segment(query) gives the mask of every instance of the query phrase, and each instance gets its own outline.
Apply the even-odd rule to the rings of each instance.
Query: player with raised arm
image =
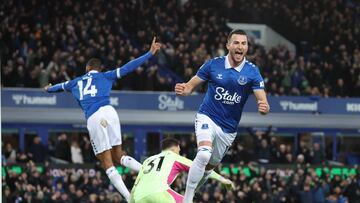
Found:
[[[236,137],[237,128],[240,120],[243,108],[249,95],[253,92],[257,100],[258,110],[261,114],[267,114],[270,110],[264,89],[264,82],[257,66],[247,60],[245,56],[248,50],[248,39],[244,30],[232,30],[228,36],[227,43],[228,55],[211,59],[202,65],[195,76],[190,79],[187,83],[178,83],[175,87],[175,91],[177,95],[186,96],[191,94],[195,88],[204,82],[208,82],[208,88],[203,101],[196,116],[195,123],[195,130],[198,148],[197,154],[190,169],[184,199],[184,203],[192,202],[196,187],[202,185],[215,166],[219,164]]]
[[[90,141],[94,152],[110,180],[117,190],[128,200],[130,194],[124,183],[113,162],[117,163],[136,171],[140,171],[141,164],[131,157],[126,156],[120,145],[122,144],[120,122],[116,110],[110,104],[110,95],[113,83],[118,79],[135,70],[141,65],[155,54],[160,49],[161,44],[157,42],[155,37],[150,47],[150,51],[140,57],[129,62],[123,66],[107,72],[101,72],[101,62],[98,58],[93,58],[89,60],[86,66],[86,74],[69,81],[57,84],[53,86],[50,84],[43,88],[45,91],[50,93],[66,91],[71,92],[73,96],[78,102],[85,114],[87,121],[87,128],[89,132]]]
[[[145,160],[135,182],[134,186],[131,193],[130,203],[180,203],[184,198],[170,187],[180,172],[188,172],[192,161],[179,155],[180,149],[179,141],[172,138],[167,138],[162,141],[162,152],[156,155],[150,157]],[[234,187],[233,182],[214,172],[212,172],[209,177],[217,180],[227,187]]]

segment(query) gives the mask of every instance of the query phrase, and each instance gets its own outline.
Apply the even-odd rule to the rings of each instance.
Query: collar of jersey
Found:
[[[236,71],[240,72],[244,66],[245,64],[246,59],[244,56],[244,58],[240,65],[234,68]],[[226,55],[225,60],[225,69],[229,69],[232,68],[229,62],[228,55]]]
[[[99,72],[95,70],[91,70],[87,73],[97,73]]]

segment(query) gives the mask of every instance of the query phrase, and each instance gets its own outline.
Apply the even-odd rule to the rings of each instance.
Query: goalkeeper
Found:
[[[162,141],[162,152],[146,159],[143,164],[132,189],[129,203],[181,203],[184,197],[171,189],[170,186],[174,181],[180,172],[184,171],[188,173],[192,161],[179,155],[180,149],[179,141],[172,138],[167,138]],[[211,172],[210,178],[217,180],[227,187],[231,187],[234,188],[232,181],[223,177],[215,172]],[[202,185],[205,181],[200,181],[198,188]]]

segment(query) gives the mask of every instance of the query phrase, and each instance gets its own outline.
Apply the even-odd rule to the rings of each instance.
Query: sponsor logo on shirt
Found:
[[[28,96],[25,94],[14,94],[13,93],[12,98],[16,105],[23,105],[21,104],[30,105],[55,105],[57,104],[56,95],[50,96]]]
[[[215,91],[216,93],[214,97],[216,101],[217,100],[220,101],[225,104],[234,105],[236,103],[240,103],[241,99],[241,96],[237,94],[237,92],[230,94],[229,91],[222,87],[217,87]]]
[[[160,94],[158,98],[159,102],[158,108],[161,110],[175,111],[184,109],[184,101],[180,99],[179,98],[174,96],[173,99],[171,96],[164,94]]]
[[[217,77],[216,78],[220,80],[224,78],[221,77],[224,75],[220,74],[217,74]]]

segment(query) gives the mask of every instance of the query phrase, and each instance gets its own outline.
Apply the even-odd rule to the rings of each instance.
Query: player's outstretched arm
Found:
[[[127,63],[123,66],[116,70],[118,73],[118,78],[122,77],[134,71],[140,66],[147,60],[151,57],[157,53],[157,52],[161,47],[161,43],[157,42],[156,41],[156,37],[154,37],[152,41],[152,43],[149,52]]]
[[[228,189],[235,189],[235,187],[234,183],[230,180],[222,176],[214,171],[209,175],[209,178],[213,179],[218,181]],[[178,162],[183,166],[180,169],[179,167],[179,171],[183,171],[188,172],[190,168],[191,164],[192,166],[192,161],[189,159],[185,157],[179,155],[176,160]]]
[[[180,96],[187,96],[191,94],[196,88],[198,86],[204,81],[197,76],[195,76],[186,83],[177,83],[175,86],[175,93]]]
[[[258,112],[259,110],[260,114],[265,115],[269,112],[270,108],[270,107],[267,100],[265,91],[262,89],[256,89],[258,90],[254,90],[254,94],[256,98],[258,107]]]
[[[224,177],[214,171],[209,175],[209,178],[219,181],[220,183],[228,189],[232,189],[235,190],[235,186],[233,182],[231,180]]]
[[[60,83],[53,86],[50,82],[49,84],[44,87],[43,88],[44,91],[49,93],[62,92],[64,89],[64,83]]]

